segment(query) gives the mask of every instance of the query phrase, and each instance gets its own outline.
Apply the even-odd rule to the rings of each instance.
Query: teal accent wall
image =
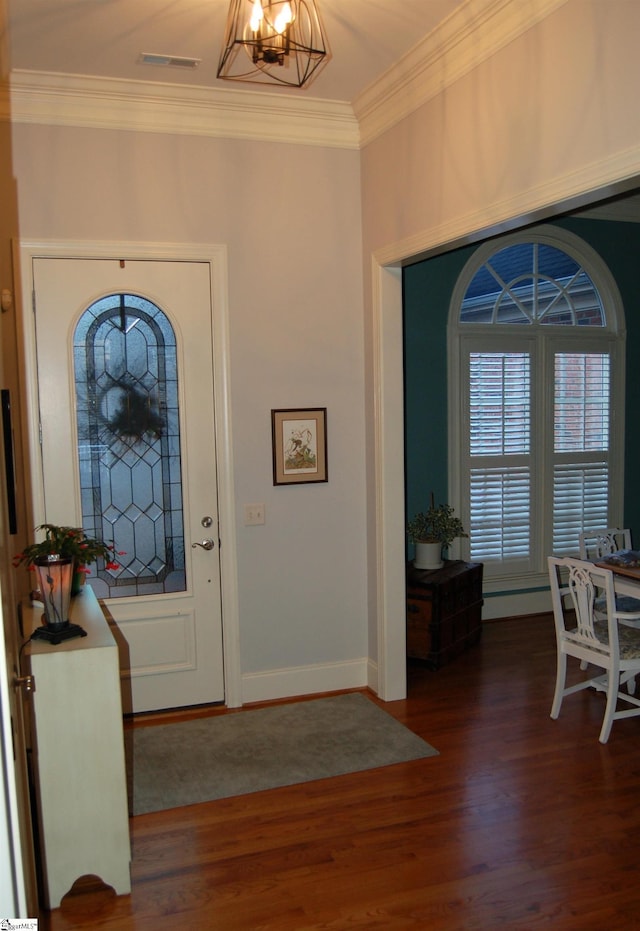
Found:
[[[447,326],[451,294],[462,269],[475,250],[475,246],[456,250],[405,268],[403,274],[405,393],[405,464],[406,516],[428,509],[432,491],[437,504],[448,502]],[[408,544],[408,558],[413,558],[413,546]]]
[[[582,238],[597,251],[609,268],[619,288],[624,308],[627,335],[626,350],[625,401],[625,449],[624,526],[630,527],[634,536],[634,545],[640,548],[640,483],[638,479],[640,471],[640,433],[638,428],[640,421],[640,224],[567,218],[557,223]]]
[[[447,374],[447,323],[452,292],[464,265],[478,247],[472,246],[455,250],[405,268],[403,278],[405,376],[405,423],[406,513],[408,517],[428,507],[432,490],[437,503],[447,502],[448,443]],[[640,224],[590,220],[571,217],[555,221],[555,225],[565,228],[579,236],[600,254],[617,282],[623,301],[627,328],[624,523],[635,532],[635,544],[640,547],[640,433],[639,427],[640,397]],[[414,555],[409,547],[408,558]]]

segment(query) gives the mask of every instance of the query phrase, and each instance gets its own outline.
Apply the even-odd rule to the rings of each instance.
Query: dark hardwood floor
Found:
[[[603,931],[640,929],[640,719],[616,721],[606,747],[597,742],[605,700],[601,694],[582,692],[565,700],[559,721],[549,719],[555,672],[555,645],[551,615],[485,624],[482,643],[435,673],[416,663],[409,666],[409,699],[382,706],[439,750],[440,756],[332,779],[143,816],[131,820],[133,894],[119,897],[86,881],[77,885],[58,909],[40,916],[42,930],[97,929],[108,931],[164,931],[170,929],[241,931],[324,929],[526,929],[546,928]]]

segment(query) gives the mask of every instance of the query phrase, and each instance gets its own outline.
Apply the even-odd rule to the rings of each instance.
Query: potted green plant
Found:
[[[116,569],[120,566],[114,559],[114,545],[89,537],[82,528],[44,523],[36,528],[36,532],[44,532],[44,539],[26,546],[22,552],[17,554],[13,560],[14,566],[25,565],[30,568],[40,559],[46,559],[54,555],[63,558],[72,558],[77,568],[84,568],[86,573],[90,572],[86,567],[101,557],[105,560],[106,568]]]
[[[442,550],[449,547],[455,538],[468,536],[461,521],[454,513],[454,508],[446,504],[435,505],[433,492],[431,498],[431,504],[428,510],[416,514],[407,524],[407,532],[409,539],[416,545],[416,556],[414,562],[415,568],[426,569],[434,569],[439,568],[443,565],[442,556]]]
[[[80,590],[85,578],[90,572],[88,566],[100,558],[105,560],[105,568],[114,570],[120,568],[114,557],[115,553],[114,545],[88,536],[82,528],[45,523],[36,528],[36,532],[44,533],[44,538],[37,542],[27,545],[22,552],[17,554],[13,560],[14,567],[25,565],[29,568],[35,568],[37,565],[53,561],[53,557],[63,560],[73,560],[74,588]]]
[[[118,563],[114,561],[114,546],[88,536],[82,528],[45,524],[36,527],[36,532],[44,533],[43,539],[28,545],[12,559],[15,568],[24,565],[36,572],[39,597],[44,606],[45,630],[39,629],[34,634],[45,636],[53,643],[58,643],[68,635],[85,635],[77,625],[70,625],[68,616],[70,601],[75,579],[77,587],[76,593],[81,591],[81,581],[89,572],[88,565],[100,558],[104,558],[106,569],[119,569]]]

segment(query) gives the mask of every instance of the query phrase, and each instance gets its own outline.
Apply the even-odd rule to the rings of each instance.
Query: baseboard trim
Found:
[[[368,675],[367,686],[373,693],[379,696],[380,692],[379,687],[379,672],[378,663],[370,658],[367,663],[367,671]]]
[[[485,596],[482,611],[482,617],[483,621],[535,614],[551,612],[551,603],[550,590],[546,590],[490,596]]]
[[[370,680],[371,672],[368,658],[328,664],[316,664],[305,666],[291,667],[246,674],[242,675],[242,704],[334,691],[372,687]],[[377,686],[377,673],[375,681]]]

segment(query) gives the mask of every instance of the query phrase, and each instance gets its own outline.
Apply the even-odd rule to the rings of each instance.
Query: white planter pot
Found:
[[[415,543],[415,552],[414,567],[418,569],[431,570],[438,569],[443,566],[442,553],[442,545],[438,542],[434,543]]]

